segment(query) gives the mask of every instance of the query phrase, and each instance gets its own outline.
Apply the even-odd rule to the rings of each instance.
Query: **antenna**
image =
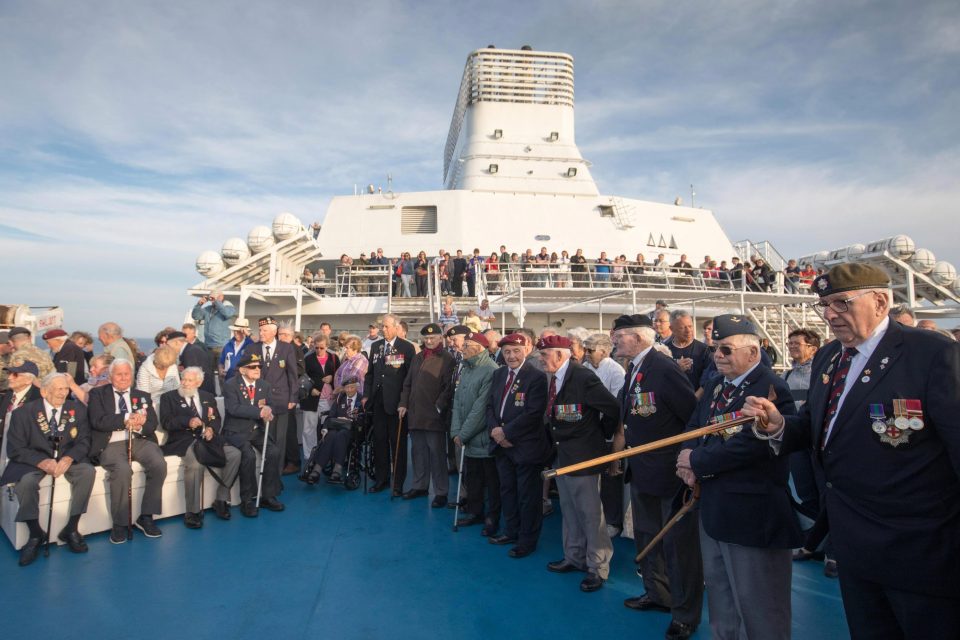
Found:
[[[691,208],[695,208],[695,199],[696,193],[694,189],[694,186],[691,182],[690,186],[691,204]]]

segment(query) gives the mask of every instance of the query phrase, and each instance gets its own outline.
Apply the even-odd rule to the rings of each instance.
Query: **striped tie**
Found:
[[[845,386],[845,381],[850,370],[852,359],[858,352],[856,348],[845,348],[833,377],[829,400],[824,418],[821,437],[821,450],[825,447],[827,434],[830,425],[839,408],[840,399],[843,393]]]
[[[729,382],[724,383],[724,388],[716,404],[715,415],[722,415],[725,411],[730,402],[733,393],[737,386]]]

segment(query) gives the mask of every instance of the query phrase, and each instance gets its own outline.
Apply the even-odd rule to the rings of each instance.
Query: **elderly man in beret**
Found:
[[[759,394],[749,399],[744,414],[766,417],[772,447],[784,460],[790,452],[805,448],[813,450],[815,463],[825,479],[825,505],[849,629],[853,638],[960,638],[960,370],[960,344],[936,333],[906,327],[888,318],[892,295],[888,274],[873,265],[848,263],[835,266],[815,280],[811,289],[821,297],[816,304],[837,340],[821,348],[814,358],[808,399],[796,416],[785,415]]]
[[[593,372],[571,361],[570,341],[566,337],[551,335],[538,340],[537,346],[546,373],[551,374],[545,413],[550,434],[557,448],[559,466],[566,466],[604,455],[609,451],[608,441],[617,431],[619,403]],[[548,570],[555,572],[585,571],[588,575],[580,582],[580,590],[590,593],[601,588],[608,576],[613,550],[603,514],[599,483],[601,468],[591,467],[557,478],[563,521],[564,559],[548,563]]]
[[[790,602],[792,551],[801,542],[800,527],[793,510],[788,484],[789,468],[787,459],[774,456],[766,441],[757,438],[751,428],[735,428],[686,443],[677,458],[677,475],[691,487],[700,481],[700,541],[712,636],[719,639],[753,638],[788,639],[791,633]],[[761,362],[761,347],[755,326],[743,315],[722,315],[714,318],[713,337],[717,347],[714,357],[719,373],[705,389],[686,427],[690,430],[740,417],[746,397],[753,395],[769,396],[782,412],[794,413],[793,397],[786,383]]]
[[[50,349],[54,366],[57,372],[68,373],[77,385],[85,383],[86,379],[85,369],[86,365],[86,359],[83,349],[68,339],[70,334],[61,329],[53,329],[43,334],[42,338]]]
[[[56,371],[52,360],[49,355],[33,343],[32,334],[28,329],[21,327],[15,327],[9,331],[9,339],[14,349],[10,356],[9,366],[18,366],[27,361],[33,362],[37,365],[39,372],[37,383],[51,373]]]
[[[433,323],[423,326],[420,332],[423,349],[414,357],[404,382],[398,408],[399,415],[406,418],[410,435],[412,452],[413,478],[411,489],[403,494],[404,500],[427,496],[429,485],[432,478],[434,491],[433,507],[445,507],[448,501],[449,479],[447,471],[447,436],[448,428],[443,418],[450,408],[454,393],[453,372],[456,365],[454,357],[442,347],[443,341],[442,329],[438,324]]]

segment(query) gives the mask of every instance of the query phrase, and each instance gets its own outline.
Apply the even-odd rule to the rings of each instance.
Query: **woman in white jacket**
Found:
[[[177,365],[178,353],[173,347],[162,346],[149,355],[141,366],[137,374],[136,388],[151,395],[153,406],[159,410],[161,395],[166,392],[178,388],[180,383],[180,377]]]

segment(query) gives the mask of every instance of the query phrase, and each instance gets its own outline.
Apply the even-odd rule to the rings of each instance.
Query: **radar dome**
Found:
[[[957,273],[955,267],[950,263],[946,261],[940,261],[935,264],[931,273],[931,276],[934,281],[941,286],[948,287],[956,281],[957,277]]]
[[[285,212],[278,215],[274,220],[272,226],[273,234],[278,241],[286,240],[294,236],[301,228],[301,221],[291,213]]]
[[[263,225],[255,227],[248,233],[247,244],[250,250],[253,254],[257,254],[267,250],[275,244],[273,233],[269,227]]]
[[[844,249],[844,256],[848,261],[853,261],[859,258],[865,251],[866,247],[862,244],[855,244],[849,246]]]
[[[196,270],[202,275],[206,277],[214,276],[223,271],[226,267],[221,256],[218,252],[208,250],[200,254],[196,261]]]
[[[235,265],[250,257],[250,250],[246,242],[241,238],[235,237],[227,240],[224,244],[221,250],[221,254],[224,263],[230,266]]]
[[[917,271],[921,273],[926,274],[932,271],[935,265],[936,261],[935,255],[930,250],[924,249],[918,249],[915,252],[910,261],[910,265]]]
[[[902,259],[908,259],[915,253],[915,243],[911,238],[905,235],[897,235],[886,240],[886,250],[893,255]]]
[[[830,252],[825,250],[816,253],[813,260],[813,266],[816,268],[825,268],[826,264],[830,257]]]

